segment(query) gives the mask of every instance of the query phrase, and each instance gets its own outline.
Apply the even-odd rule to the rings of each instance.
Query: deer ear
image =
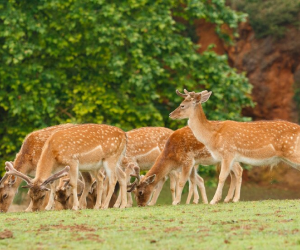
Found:
[[[201,96],[201,103],[203,103],[207,101],[210,97],[212,93],[212,91],[208,92],[206,91],[203,93],[202,91]]]
[[[152,175],[145,180],[145,183],[149,185],[149,184],[153,183],[156,177],[156,174],[154,174]]]

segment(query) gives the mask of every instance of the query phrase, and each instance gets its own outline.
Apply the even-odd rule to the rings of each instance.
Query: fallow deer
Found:
[[[93,178],[89,172],[82,172],[82,181],[78,179],[78,184],[80,184],[78,190],[78,196],[82,196],[86,186],[90,187],[88,194],[85,199],[86,200],[86,204],[83,208],[93,209],[95,205],[97,200],[97,182],[95,178]],[[56,196],[55,200],[60,205],[61,209],[72,209],[73,197],[71,187],[69,184],[69,180],[70,180],[68,176],[66,176],[65,179],[61,178],[60,183],[56,189]],[[119,185],[117,181],[112,197],[109,204],[109,208],[113,207],[117,199],[117,194],[119,190]],[[105,180],[105,172],[102,168],[99,172],[101,180]],[[108,182],[105,182],[106,186],[104,186],[103,191],[107,193],[107,188]],[[57,203],[55,204],[57,207]],[[105,198],[103,201],[104,202]]]
[[[25,180],[29,189],[29,193],[33,203],[33,210],[38,210],[40,206],[39,202],[43,199],[46,189],[45,184],[61,177],[69,173],[73,196],[73,210],[79,209],[79,202],[77,196],[77,187],[78,171],[96,172],[95,179],[99,170],[103,166],[109,179],[109,183],[108,194],[104,203],[101,205],[101,198],[97,200],[95,207],[97,209],[100,207],[107,208],[114,190],[117,178],[120,184],[122,197],[121,209],[125,207],[127,203],[126,194],[126,186],[125,173],[121,170],[119,166],[126,149],[126,134],[121,129],[108,125],[88,124],[84,124],[54,132],[46,142],[37,166],[36,175],[34,179],[32,179],[19,173],[10,166],[9,170],[15,175],[19,176]],[[50,176],[55,170],[64,166],[68,166],[54,175]],[[101,191],[101,186],[97,187],[97,193]]]
[[[17,154],[13,164],[16,170],[24,174],[35,174],[36,169],[37,165],[39,159],[44,145],[46,141],[54,131],[55,131],[71,127],[76,125],[70,124],[64,124],[62,125],[58,125],[35,131],[27,135],[24,141],[20,150]],[[5,174],[1,180],[0,187],[0,211],[7,212],[18,190],[18,188],[23,178],[17,178],[14,176]],[[53,205],[54,191],[52,187],[48,204],[45,209],[50,210]],[[32,206],[31,202],[26,211],[30,211]]]
[[[60,181],[56,188],[55,195],[55,209],[59,203],[60,206],[57,207],[61,208],[58,210],[65,209],[71,209],[72,207],[73,201],[73,197],[72,188],[69,184],[70,179],[68,175],[67,176],[60,178]],[[79,174],[79,177],[77,181],[77,195],[79,198],[82,194],[85,187],[85,183],[81,174]],[[87,172],[84,172],[83,175],[91,175]]]
[[[174,119],[183,119],[188,118],[188,124],[196,138],[206,146],[214,159],[221,162],[221,171],[219,177],[219,183],[214,197],[210,203],[215,204],[221,199],[223,186],[226,179],[235,162],[240,162],[257,166],[266,165],[275,165],[280,162],[284,162],[299,170],[300,165],[300,153],[299,149],[300,145],[300,126],[294,123],[283,121],[265,121],[247,122],[225,121],[216,123],[208,121],[202,108],[202,104],[208,100],[212,92],[204,91],[198,93],[185,91],[185,95],[176,90],[178,95],[185,98],[178,108],[169,115]]]
[[[205,146],[196,139],[189,127],[184,127],[184,128],[176,130],[169,138],[166,143],[165,147],[153,166],[140,182],[138,177],[135,182],[129,186],[129,191],[135,190],[134,191],[139,206],[146,206],[151,196],[152,191],[160,180],[173,170],[182,169],[179,182],[178,189],[175,200],[173,201],[173,205],[176,205],[180,203],[182,190],[192,170],[194,165],[214,165],[220,163],[214,159]],[[231,182],[227,197],[226,196],[225,201],[228,202],[234,197],[233,202],[238,202],[240,195],[240,190],[242,179],[242,167],[237,163],[235,163],[232,169],[233,173]],[[202,197],[206,197],[204,183],[202,178],[198,177],[203,187],[201,190]]]
[[[125,170],[128,185],[130,182],[130,176],[132,175],[136,176],[137,169],[142,171],[150,169],[153,165],[155,161],[160,154],[163,150],[165,146],[166,142],[169,137],[173,132],[173,130],[167,128],[161,127],[143,127],[126,132],[127,136],[127,144],[126,155],[123,159],[122,166]],[[178,173],[175,171],[171,171],[168,174],[170,178],[170,187],[172,195],[172,200],[175,201],[175,195],[176,185],[178,177]],[[161,182],[157,183],[157,187],[149,204],[150,205],[155,205],[156,202],[166,178],[162,178]],[[194,202],[197,203],[199,198],[198,191],[194,187],[195,183],[194,179],[191,182],[190,196],[192,191],[195,191],[195,196]],[[129,192],[127,207],[132,206],[132,198]],[[118,206],[118,200],[115,205]],[[194,174],[193,178],[197,178]],[[207,201],[207,198],[203,199]],[[202,185],[200,189],[204,186]]]

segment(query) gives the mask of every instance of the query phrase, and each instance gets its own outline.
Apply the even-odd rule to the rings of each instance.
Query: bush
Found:
[[[209,50],[201,54],[197,53],[197,48],[188,35],[184,35],[187,28],[185,24],[192,25],[196,19],[203,18],[216,24],[217,30],[221,36],[221,25],[226,24],[235,30],[240,21],[244,20],[245,15],[235,12],[225,5],[223,0],[179,1],[175,0],[159,1],[149,1],[59,0],[42,1],[38,0],[26,1],[10,0],[0,3],[0,77],[1,81],[0,98],[0,167],[5,160],[12,160],[19,149],[24,137],[35,129],[66,122],[85,123],[105,123],[121,127],[125,130],[145,126],[164,126],[175,128],[184,125],[186,121],[171,121],[167,115],[182,101],[175,93],[175,89],[201,90],[205,88],[213,90],[214,94],[206,107],[208,115],[211,119],[232,119],[243,120],[241,113],[242,108],[252,104],[250,96],[251,86],[246,77],[228,66],[227,56],[219,56]],[[177,18],[184,22],[176,22]]]

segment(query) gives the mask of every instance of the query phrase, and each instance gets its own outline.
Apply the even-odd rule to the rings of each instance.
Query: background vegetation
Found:
[[[229,5],[235,9],[242,11],[249,14],[249,21],[251,25],[255,32],[255,36],[258,38],[262,38],[270,35],[276,38],[282,38],[287,30],[287,26],[296,26],[298,29],[300,26],[300,0],[229,0]]]
[[[168,114],[182,101],[175,93],[175,88],[195,90],[211,89],[214,93],[210,100],[205,106],[209,119],[225,119],[246,120],[241,115],[242,108],[252,104],[250,97],[251,86],[246,77],[228,66],[227,57],[217,55],[209,49],[202,54],[197,53],[197,47],[192,41],[192,35],[188,31],[193,25],[196,19],[204,18],[209,22],[216,24],[216,30],[222,38],[230,43],[230,35],[222,32],[222,25],[227,24],[234,32],[239,22],[245,19],[245,15],[234,11],[225,5],[224,0],[199,1],[176,0],[152,1],[145,0],[139,1],[69,0],[29,1],[9,0],[0,3],[0,160],[1,168],[5,160],[12,160],[26,135],[36,129],[65,122],[84,123],[90,122],[116,125],[126,130],[143,126],[165,126],[175,129],[187,122],[169,121]]]

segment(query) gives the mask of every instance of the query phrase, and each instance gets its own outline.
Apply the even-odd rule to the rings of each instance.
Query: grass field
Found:
[[[0,238],[0,249],[260,249],[300,249],[300,201],[294,200],[243,201],[235,204],[202,205],[182,205],[174,206],[162,204],[170,204],[171,200],[169,189],[167,184],[159,200],[160,205],[154,207],[132,208],[122,210],[116,209],[103,210],[57,211],[30,213],[14,213],[0,214],[1,227]],[[270,198],[275,199],[287,198],[291,199],[299,198],[298,192],[273,188],[265,188],[245,184],[242,189],[242,200],[257,200]],[[207,188],[208,198],[211,199],[215,188]],[[183,198],[185,202],[186,193]]]
[[[173,206],[167,205],[139,208],[135,207],[123,210],[115,209],[104,210],[60,211],[29,213],[9,213],[0,215],[2,230],[0,234],[0,245],[0,249],[130,249],[300,249],[300,202],[296,200],[266,200],[268,201],[242,202],[235,204],[201,205],[183,205]]]

